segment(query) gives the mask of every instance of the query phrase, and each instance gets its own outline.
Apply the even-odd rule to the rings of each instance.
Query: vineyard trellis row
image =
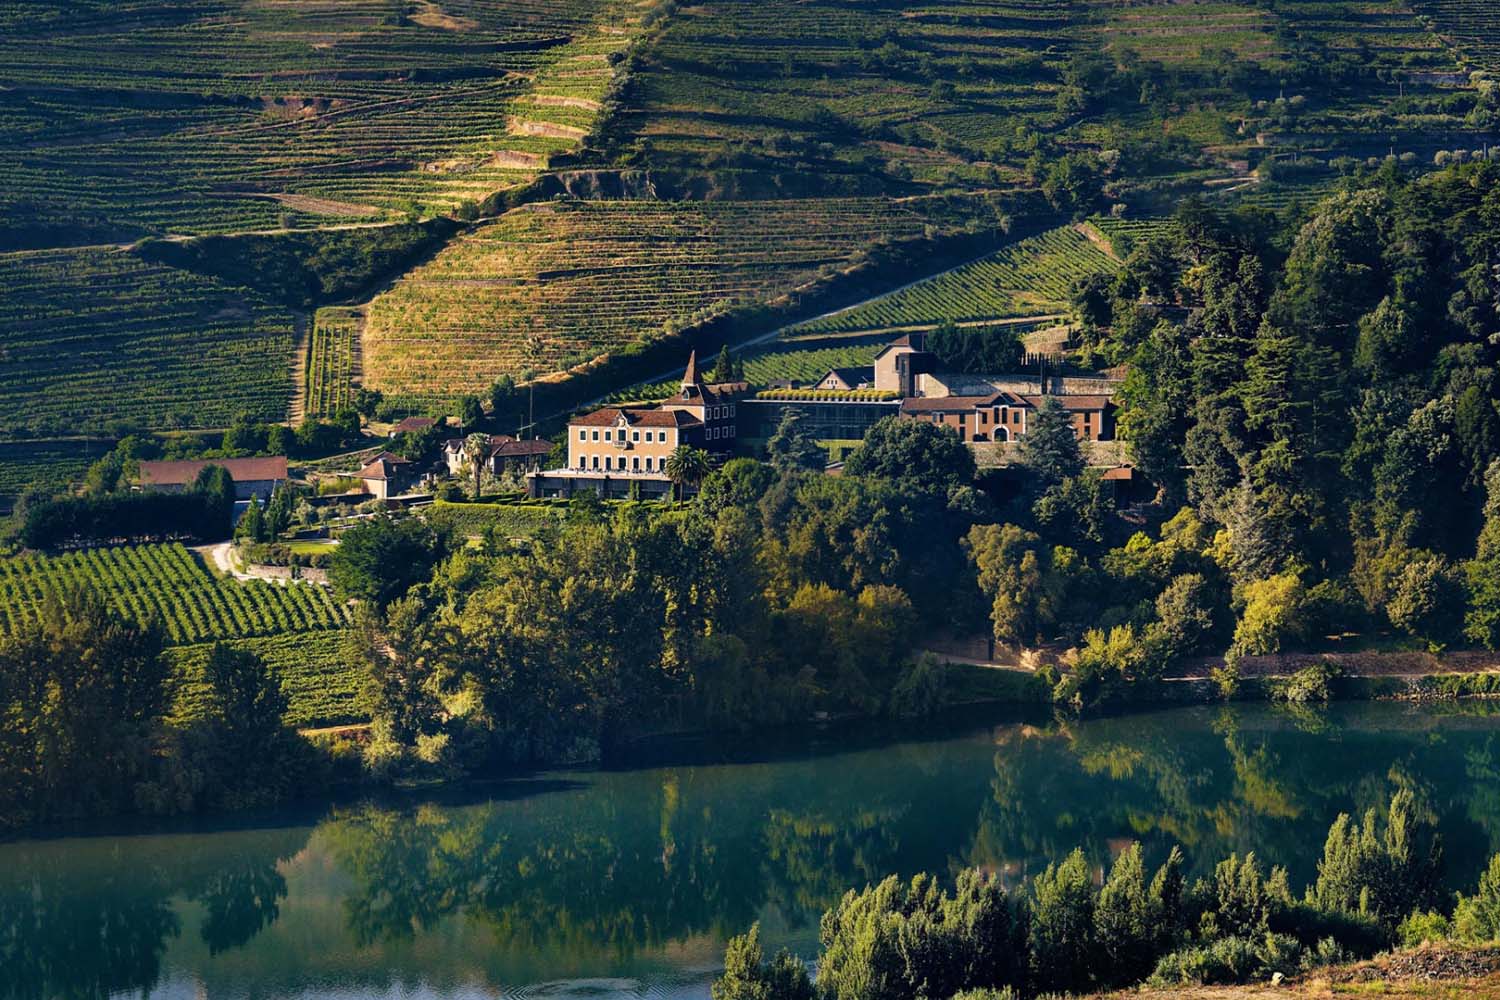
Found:
[[[0,560],[0,631],[11,631],[35,619],[46,599],[79,588],[94,590],[122,614],[141,620],[154,619],[160,622],[171,645],[183,645],[292,632],[310,632],[343,629],[349,622],[349,613],[325,588],[308,585],[283,586],[263,581],[241,581],[213,576],[180,544],[93,549],[53,556],[28,554]]]

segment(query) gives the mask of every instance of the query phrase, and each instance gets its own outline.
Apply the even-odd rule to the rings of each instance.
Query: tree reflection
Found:
[[[183,922],[177,903],[182,899],[200,899],[206,911],[200,934],[214,954],[244,944],[275,920],[286,888],[277,863],[293,856],[306,841],[307,831],[284,830],[159,837],[89,839],[6,845],[0,858],[0,999],[15,1000],[54,998],[103,998],[117,993],[146,993],[159,984],[167,945],[181,933]]]
[[[287,894],[286,880],[273,865],[259,864],[238,867],[214,873],[200,896],[206,910],[206,917],[199,932],[213,955],[244,945],[279,917],[279,903]]]

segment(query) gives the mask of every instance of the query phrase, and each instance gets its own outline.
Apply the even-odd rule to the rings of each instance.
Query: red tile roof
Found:
[[[235,482],[242,483],[286,480],[288,471],[286,456],[180,461],[140,461],[140,483],[144,486],[185,486],[193,483],[202,469],[209,466],[220,466],[226,469]]]
[[[413,432],[420,431],[434,426],[437,422],[434,418],[413,416],[405,418],[393,427],[394,433]]]
[[[1066,409],[1072,411],[1102,411],[1113,403],[1112,396],[1104,395],[1053,395],[1049,397],[1057,400]],[[1026,400],[1035,406],[1040,406],[1042,402],[1048,396],[1036,395],[1027,395]]]
[[[1002,392],[984,396],[908,397],[902,400],[901,412],[935,412],[942,413],[967,412],[972,410],[1002,406],[1031,409],[1031,403],[1025,398],[1006,392]]]
[[[542,439],[526,440],[518,440],[508,437],[502,441],[491,440],[491,455],[504,457],[534,455],[545,455],[550,453],[553,446],[551,442]]]
[[[409,461],[386,451],[378,456],[365,466],[356,474],[356,478],[368,480],[389,480],[395,478],[400,472],[400,466],[413,464]]]
[[[701,424],[699,419],[683,410],[674,410],[630,407],[626,408],[606,407],[570,420],[570,426],[591,426],[595,427],[614,426],[623,416],[629,426],[652,427],[689,427]]]

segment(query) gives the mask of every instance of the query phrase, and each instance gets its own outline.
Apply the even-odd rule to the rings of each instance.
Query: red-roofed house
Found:
[[[532,473],[527,479],[532,496],[568,496],[580,489],[590,489],[605,497],[639,496],[649,498],[669,496],[673,487],[665,471],[667,458],[681,445],[690,445],[724,457],[732,452],[737,435],[737,402],[749,391],[746,382],[707,383],[699,376],[695,353],[690,355],[680,392],[652,406],[605,407],[571,419],[567,429],[568,468]]]
[[[356,478],[362,481],[366,492],[378,499],[385,499],[405,493],[413,481],[414,462],[388,452],[383,452],[356,473]]]
[[[542,462],[552,450],[552,442],[542,439],[519,439],[510,435],[498,434],[489,436],[485,462],[487,470],[493,475],[498,476],[510,470],[528,472],[539,468]],[[455,438],[444,442],[442,449],[443,459],[450,475],[466,476],[473,475],[466,449],[466,438]]]
[[[226,469],[234,481],[237,499],[246,500],[253,496],[266,500],[277,486],[288,479],[288,466],[286,456],[179,461],[141,461],[139,473],[139,489],[160,492],[182,492],[190,488],[205,467],[218,466]]]

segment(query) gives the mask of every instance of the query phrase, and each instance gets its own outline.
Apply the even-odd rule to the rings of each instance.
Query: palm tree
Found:
[[[481,482],[484,465],[489,449],[489,436],[483,433],[470,433],[464,441],[464,455],[472,470],[474,481],[474,497],[476,501],[481,497]]]
[[[665,471],[674,486],[674,493],[677,499],[681,499],[684,485],[699,485],[712,469],[712,461],[707,451],[684,444],[676,448],[668,457],[665,464]]]

